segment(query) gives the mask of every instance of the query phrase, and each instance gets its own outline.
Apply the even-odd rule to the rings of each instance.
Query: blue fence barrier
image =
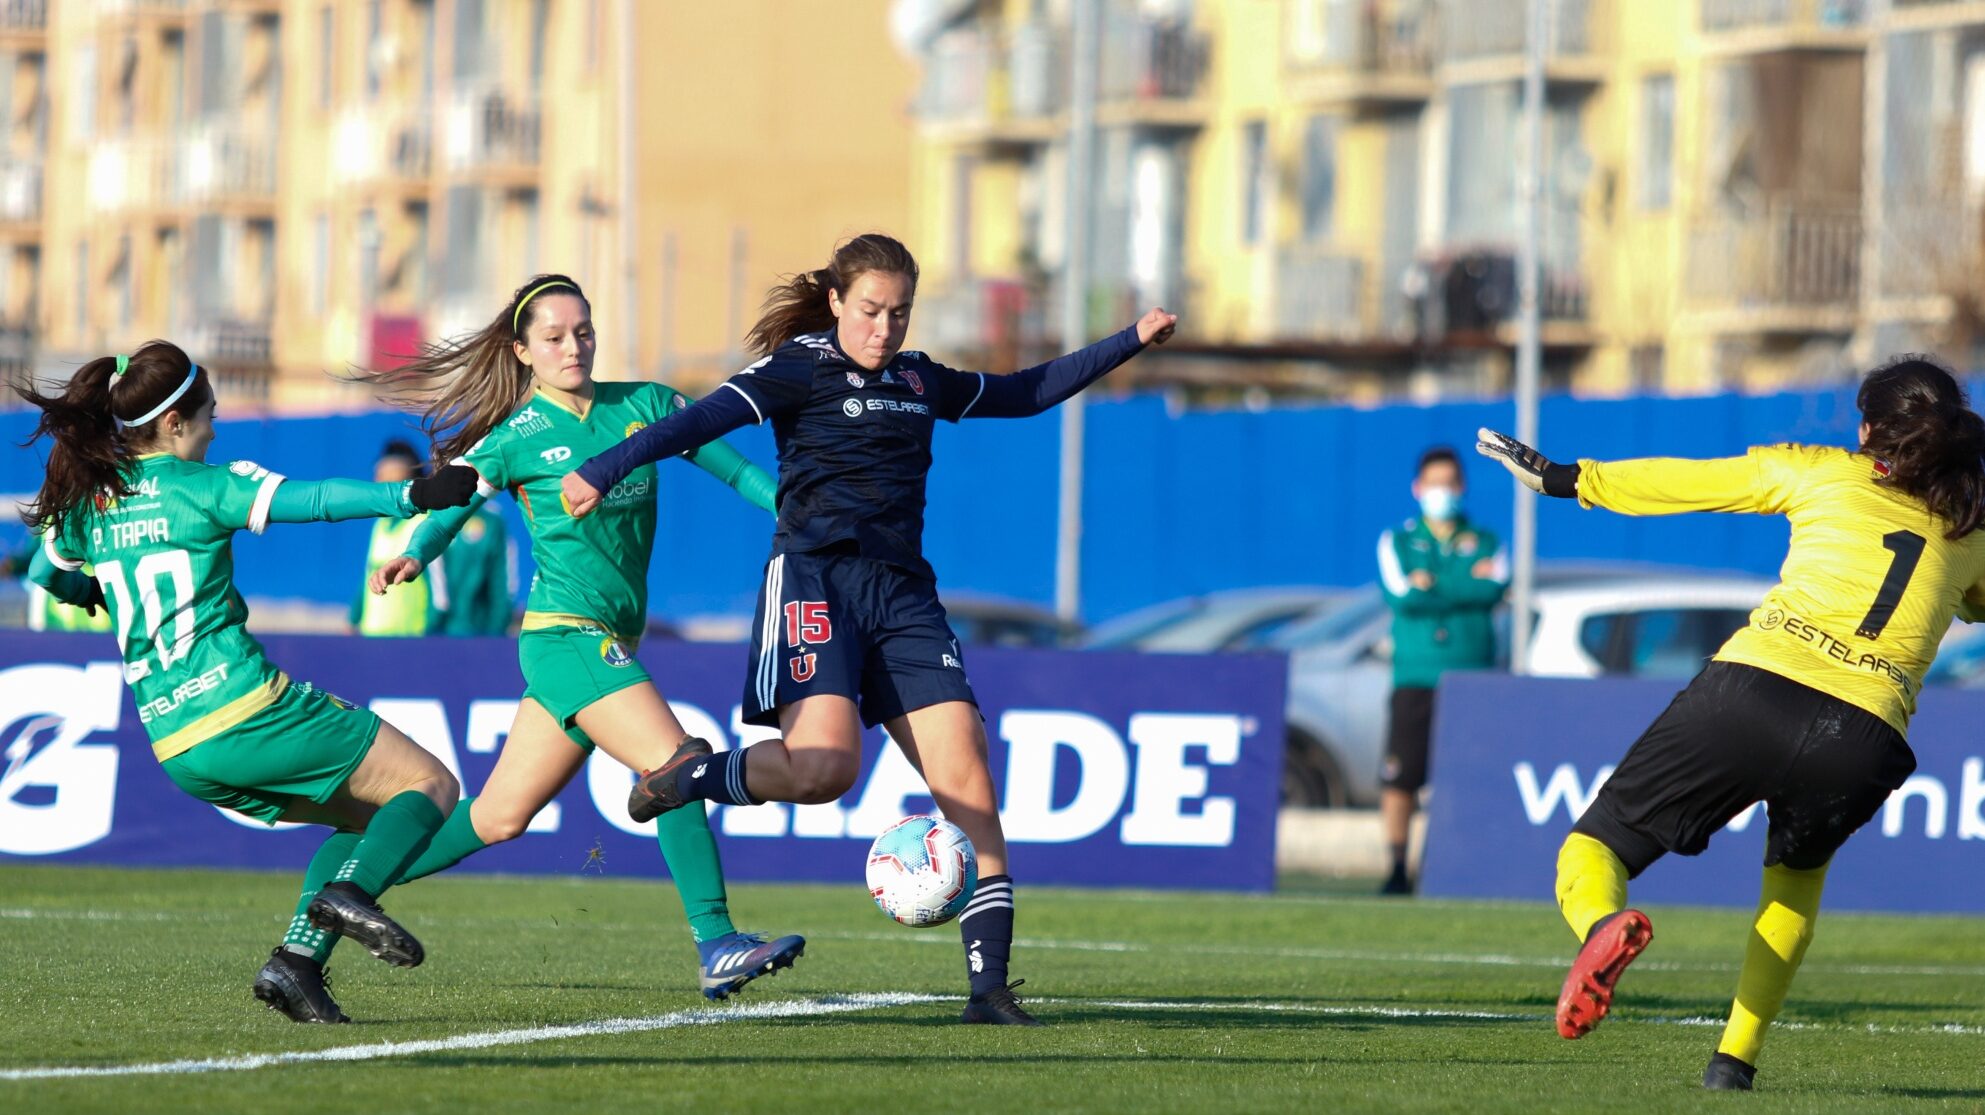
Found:
[[[1437,441],[1468,451],[1478,425],[1511,427],[1509,402],[1356,408],[1323,406],[1169,414],[1161,399],[1136,397],[1091,406],[1086,467],[1083,600],[1090,621],[1180,595],[1241,586],[1300,583],[1354,585],[1374,579],[1372,548],[1379,531],[1413,513],[1407,484],[1419,451]],[[1048,602],[1053,594],[1059,422],[1052,414],[1026,420],[939,424],[925,547],[946,586]],[[1542,404],[1543,450],[1559,457],[1716,456],[1782,440],[1852,445],[1857,420],[1849,392],[1588,401],[1556,396]],[[769,542],[770,519],[689,465],[661,468],[662,538],[651,569],[652,609],[668,616],[749,613]],[[1653,521],[1585,511],[1549,500],[1539,516],[1540,555],[1546,559],[1634,559],[1767,573],[1782,559],[1784,523],[1748,517],[1690,516]],[[401,414],[220,422],[214,458],[250,458],[292,476],[366,475],[383,439],[410,433]],[[278,528],[238,548],[239,582],[246,593],[345,602],[357,592],[367,526],[338,525]],[[1467,452],[1470,511],[1491,525],[1509,523],[1512,490],[1501,470]],[[0,455],[0,491],[30,492],[40,483],[39,459],[24,452]],[[774,461],[770,432],[750,427],[731,439],[754,460]],[[31,427],[31,415],[0,414],[0,436],[18,443]],[[522,526],[508,498],[499,500],[514,529]]]
[[[1616,762],[1680,689],[1671,681],[1533,679],[1487,674],[1454,674],[1443,679],[1437,702],[1433,796],[1430,803],[1423,890],[1430,895],[1548,900],[1552,894],[1557,849]],[[1919,763],[1914,775],[1836,857],[1826,882],[1829,909],[1985,913],[1985,890],[1969,884],[1985,865],[1985,692],[1926,690],[1909,735]],[[1761,806],[1733,821],[1701,857],[1666,856],[1631,884],[1632,901],[1752,907],[1756,903],[1768,818]]]
[[[1028,884],[1264,890],[1272,887],[1276,809],[1282,760],[1284,672],[1281,660],[985,650],[966,662],[983,705],[1014,875]],[[324,830],[276,831],[189,798],[171,784],[152,757],[108,636],[0,634],[0,858],[151,865],[293,868],[305,862]],[[514,643],[502,640],[393,640],[292,636],[265,640],[272,658],[295,675],[372,709],[448,762],[470,793],[482,785],[497,757],[522,689]],[[733,879],[860,882],[867,846],[876,833],[906,814],[929,811],[933,803],[907,760],[875,731],[866,739],[863,776],[845,800],[820,806],[719,807],[711,818]],[[660,871],[652,824],[636,825],[624,814],[631,773],[599,753],[517,841],[488,849],[463,865],[468,870],[654,877]],[[642,648],[639,658],[664,684],[684,728],[723,749],[777,734],[740,724],[738,707],[747,665],[745,647],[663,642]]]

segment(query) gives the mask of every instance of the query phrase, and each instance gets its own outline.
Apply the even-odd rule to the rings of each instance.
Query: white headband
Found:
[[[189,373],[182,383],[170,394],[154,408],[139,418],[123,423],[127,427],[141,426],[158,418],[172,408],[185,394],[199,374],[200,366],[189,362]]]

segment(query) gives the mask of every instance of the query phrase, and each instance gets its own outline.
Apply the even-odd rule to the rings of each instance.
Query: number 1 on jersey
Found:
[[[1890,567],[1871,607],[1855,633],[1859,638],[1877,639],[1888,624],[1919,563],[1926,545],[1926,538],[1911,531],[1898,531],[1883,535],[1882,545],[1894,554]]]

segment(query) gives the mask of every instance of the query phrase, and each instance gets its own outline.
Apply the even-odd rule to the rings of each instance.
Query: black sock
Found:
[[[751,797],[745,784],[745,758],[749,747],[717,753],[684,766],[676,776],[677,789],[685,800],[714,800],[724,804],[743,806],[760,804]]]
[[[1395,876],[1403,877],[1407,874],[1408,846],[1404,843],[1389,845],[1392,859],[1391,873]]]
[[[965,948],[972,995],[979,997],[1006,984],[1013,935],[1014,915],[1012,881],[1009,875],[1002,874],[981,879],[973,896],[959,920],[961,935]]]

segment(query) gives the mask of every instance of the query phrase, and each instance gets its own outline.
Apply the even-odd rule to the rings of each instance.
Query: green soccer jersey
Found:
[[[247,607],[233,584],[232,536],[244,527],[259,534],[268,523],[271,500],[283,477],[246,460],[215,466],[161,454],[139,458],[131,475],[131,494],[118,499],[102,494],[70,511],[47,543],[47,555],[58,567],[72,571],[91,564],[113,618],[124,665],[141,720],[161,761],[245,720],[279,696],[288,681],[244,627]]]
[[[524,629],[598,624],[632,647],[646,627],[647,575],[657,524],[657,479],[655,465],[643,465],[605,495],[597,510],[583,519],[572,518],[562,499],[561,479],[580,463],[690,403],[675,389],[655,383],[595,382],[592,404],[582,416],[538,392],[460,459],[482,476],[478,500],[466,508],[438,513],[419,529],[407,555],[430,564],[484,499],[500,490],[511,491],[525,513],[538,569],[527,594]],[[770,511],[774,486],[770,478],[723,442],[714,442],[684,456]]]

